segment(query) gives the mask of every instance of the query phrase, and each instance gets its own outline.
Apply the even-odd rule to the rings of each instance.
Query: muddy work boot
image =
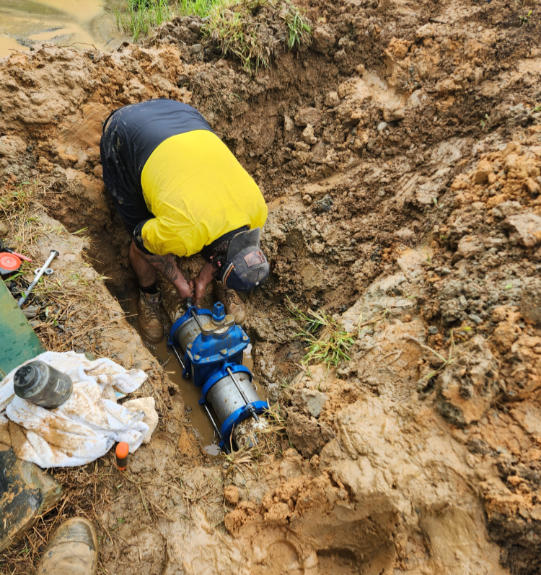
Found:
[[[38,567],[37,575],[95,575],[97,571],[97,538],[94,528],[90,522],[82,518],[72,518],[61,525],[52,537],[46,550],[43,555]]]
[[[242,324],[246,317],[245,306],[244,302],[241,299],[237,292],[231,289],[224,288],[223,286],[219,285],[215,292],[216,299],[224,304],[227,313],[232,315],[236,324]]]
[[[138,317],[140,330],[144,338],[153,343],[158,343],[163,337],[163,327],[160,314],[160,293],[146,293],[140,290],[138,302]]]

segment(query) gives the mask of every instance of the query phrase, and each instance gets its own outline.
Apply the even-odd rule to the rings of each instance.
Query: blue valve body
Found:
[[[234,374],[247,374],[251,383],[252,374],[246,366],[242,365],[244,349],[249,345],[249,337],[240,326],[233,324],[215,331],[198,330],[193,340],[188,343],[185,350],[181,348],[176,337],[177,332],[189,321],[193,319],[201,323],[205,321],[219,325],[225,319],[225,312],[222,304],[218,301],[214,306],[212,311],[194,306],[189,306],[185,314],[176,320],[169,333],[168,345],[176,347],[184,356],[184,378],[191,378],[194,384],[201,389],[201,397],[198,403],[215,408],[207,401],[207,396],[215,384]],[[236,425],[254,413],[258,414],[268,409],[267,401],[255,400],[235,409],[224,420],[219,422],[221,438],[220,447],[225,449],[231,442],[231,433]],[[235,385],[232,380],[230,385]]]

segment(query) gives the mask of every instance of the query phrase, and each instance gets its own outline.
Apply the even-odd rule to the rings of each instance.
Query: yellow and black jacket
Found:
[[[129,229],[139,241],[140,247],[153,254],[163,255],[171,253],[180,256],[192,256],[226,233],[244,226],[251,228],[262,227],[267,217],[267,207],[258,186],[222,141],[211,130],[204,118],[193,107],[170,100],[152,100],[116,110],[105,125],[101,146],[105,184]]]

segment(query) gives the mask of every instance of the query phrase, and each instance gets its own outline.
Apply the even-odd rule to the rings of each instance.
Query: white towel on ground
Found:
[[[76,466],[88,463],[104,455],[116,442],[124,441],[129,444],[130,452],[134,452],[153,431],[146,422],[144,411],[118,404],[115,392],[130,393],[139,388],[146,379],[146,374],[140,370],[128,370],[107,358],[90,361],[83,355],[71,351],[63,353],[45,352],[32,359],[40,360],[69,375],[73,383],[73,390],[69,399],[56,409],[45,409],[14,395],[14,368],[0,383],[0,436],[5,443],[7,436],[18,458],[32,462],[43,468]],[[150,424],[155,428],[156,416]],[[153,407],[153,398],[148,398],[151,402]]]

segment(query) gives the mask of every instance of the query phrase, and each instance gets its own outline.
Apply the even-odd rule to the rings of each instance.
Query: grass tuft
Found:
[[[299,47],[310,38],[311,32],[311,26],[309,22],[299,11],[294,5],[288,3],[289,9],[284,13],[283,17],[288,29],[288,36],[287,45],[289,49],[293,49]]]
[[[350,360],[350,350],[355,342],[355,337],[344,329],[338,321],[322,311],[309,310],[305,313],[289,301],[288,301],[288,306],[295,319],[300,326],[300,331],[295,335],[306,343],[305,349],[306,353],[302,361],[306,365],[313,363],[323,363],[328,367],[337,367],[340,363]]]
[[[124,0],[120,2],[116,0],[112,9],[115,14],[118,28],[131,36],[134,41],[149,34],[154,28],[176,16],[197,16],[203,19],[202,33],[218,46],[224,56],[230,55],[240,61],[244,69],[251,71],[270,65],[272,59],[281,47],[292,51],[311,41],[311,26],[309,21],[291,0]]]
[[[117,28],[131,35],[134,41],[137,41],[140,37],[148,35],[150,30],[169,20],[173,17],[174,13],[169,4],[168,0],[129,0],[126,12],[116,11]]]
[[[290,0],[225,0],[218,3],[210,10],[208,19],[203,28],[204,33],[218,44],[224,56],[232,55],[238,59],[245,70],[256,70],[260,67],[268,67],[272,59],[282,44],[289,49],[295,49],[310,42],[311,27],[308,20]]]
[[[178,13],[184,15],[194,15],[199,17],[204,18],[208,16],[211,9],[222,0],[179,0],[176,4]]]

